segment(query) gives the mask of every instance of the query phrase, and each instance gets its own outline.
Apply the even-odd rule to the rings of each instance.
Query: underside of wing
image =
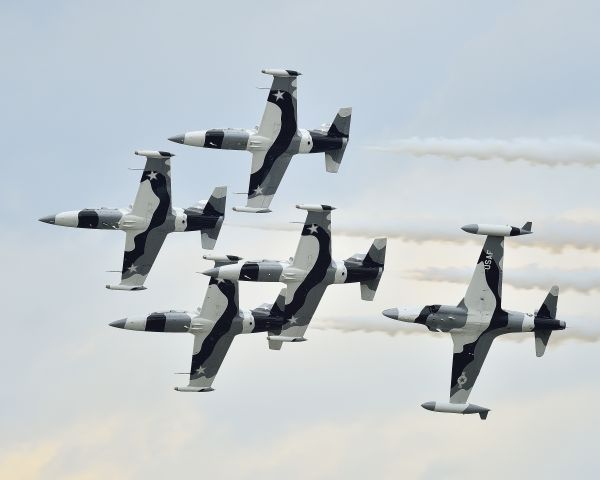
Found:
[[[291,160],[292,155],[285,153],[285,149],[281,150],[277,150],[272,147],[267,151],[261,151],[253,153],[252,164],[252,169],[249,182],[247,206],[253,208],[268,208],[278,188]]]
[[[190,370],[190,377],[188,387],[180,387],[175,389],[182,391],[211,391],[213,382],[233,340],[236,335],[231,334],[219,335],[213,330],[207,334],[203,332],[194,334],[194,342],[193,353]]]
[[[242,332],[242,324],[234,321],[239,312],[238,303],[238,283],[226,280],[211,278],[200,313],[201,322],[196,326],[192,323],[191,332],[195,336],[188,391],[207,391],[212,390],[211,385],[235,336]]]
[[[298,205],[297,208],[309,209],[302,230],[301,235],[293,261],[293,266],[305,270],[317,270],[324,275],[324,274],[331,264],[332,259],[331,252],[331,207],[321,206],[321,211],[309,206]]]
[[[123,260],[121,283],[117,286],[109,286],[107,288],[136,290],[137,289],[144,289],[143,285],[165,240],[167,233],[162,229],[157,229],[149,228],[143,231],[126,231],[126,243]]]
[[[260,136],[272,139],[276,139],[281,136],[291,139],[296,134],[297,126],[297,72],[289,71],[281,71],[277,72],[269,71],[263,73],[273,74],[273,79],[265,108],[258,131]]]
[[[455,403],[462,404],[466,403],[488,353],[494,339],[497,336],[491,332],[485,332],[478,336],[464,333],[451,333],[454,345],[450,393],[450,402]]]
[[[501,309],[503,270],[504,242],[504,237],[496,236],[488,236],[485,242],[463,301],[461,302],[467,309],[479,311],[485,313],[491,313]]]
[[[287,285],[284,312],[285,317],[288,321],[281,329],[279,335],[291,337],[303,337],[326,290],[327,285],[323,283],[318,283],[312,286],[311,283],[305,281],[300,283]]]

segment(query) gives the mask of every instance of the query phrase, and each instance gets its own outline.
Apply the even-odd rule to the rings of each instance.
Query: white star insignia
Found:
[[[151,171],[148,175],[148,179],[151,180],[156,180],[157,178],[157,172]]]
[[[198,375],[203,375],[205,372],[205,368],[201,366],[197,368],[195,372]]]
[[[298,320],[298,317],[294,316],[293,316],[289,319],[289,323],[292,324],[296,324]]]
[[[133,265],[131,265],[128,269],[129,272],[137,272],[137,266]]]
[[[220,278],[217,278],[216,280],[217,284],[220,284],[224,282],[224,279]]]
[[[263,190],[261,186],[259,186],[255,189],[254,193],[258,195],[258,194],[262,194],[263,192]]]
[[[309,227],[308,228],[311,234],[315,234],[319,228],[314,224]]]
[[[275,101],[282,100],[285,93],[279,90],[277,92],[273,94],[275,97]]]

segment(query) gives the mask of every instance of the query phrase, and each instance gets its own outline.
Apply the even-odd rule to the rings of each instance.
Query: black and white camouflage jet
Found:
[[[559,287],[553,286],[539,310],[531,314],[505,310],[502,305],[502,289],[504,242],[504,237],[530,234],[532,225],[529,221],[522,228],[498,225],[473,224],[462,227],[467,232],[487,236],[472,278],[464,297],[457,306],[441,305],[428,305],[424,307],[404,307],[388,309],[383,312],[385,316],[406,322],[422,324],[432,331],[450,332],[454,345],[449,402],[427,402],[422,405],[425,409],[440,412],[467,414],[478,413],[483,420],[487,417],[489,409],[472,404],[466,403],[494,339],[500,335],[515,332],[534,332],[536,352],[538,358],[543,355],[552,331],[565,329],[565,322],[556,319]]]
[[[331,253],[331,212],[334,208],[326,205],[297,205],[298,209],[308,210],[295,256],[288,261],[280,261],[268,260],[240,262],[213,268],[202,273],[217,279],[236,281],[281,282],[287,284],[284,290],[285,302],[284,315],[288,322],[281,327],[269,330],[269,348],[279,350],[284,342],[297,342],[305,340],[304,334],[312,318],[327,287],[332,284],[351,283],[360,283],[362,300],[372,301],[384,270],[386,246],[386,238],[376,238],[367,254],[356,254],[344,261],[333,261]]]
[[[167,235],[172,232],[201,231],[201,241],[204,249],[213,249],[221,228],[224,218],[227,191],[226,187],[217,187],[208,201],[200,202],[196,205],[185,209],[172,207],[171,198],[171,180],[170,163],[171,153],[159,151],[136,151],[135,155],[146,156],[146,163],[134,203],[129,208],[111,209],[106,208],[71,211],[48,216],[38,219],[45,223],[78,228],[115,230],[122,230],[126,232],[126,241],[123,261],[121,281],[119,285],[107,285],[108,289],[123,290],[145,290],[143,285],[162,246]]]
[[[195,312],[177,311],[172,310],[161,312],[155,312],[146,316],[125,318],[111,323],[110,326],[130,330],[157,332],[190,333],[194,335],[193,352],[188,387],[175,387],[176,391],[191,392],[207,392],[213,390],[212,384],[235,336],[239,334],[264,332],[279,328],[287,323],[283,315],[284,297],[280,294],[274,305],[264,304],[253,310],[240,310],[239,305],[239,282],[211,278],[202,307]],[[203,258],[215,261],[215,268],[237,261],[239,257],[207,255]]]
[[[246,207],[235,207],[234,210],[248,212],[270,212],[269,207],[293,155],[300,153],[325,153],[326,171],[334,173],[338,171],[349,137],[351,114],[351,107],[340,109],[332,124],[313,130],[299,129],[297,125],[297,78],[301,73],[291,70],[266,69],[261,71],[274,77],[269,93],[265,110],[259,127],[255,129],[217,129],[190,132],[168,138],[173,142],[200,147],[216,149],[245,150],[252,152],[252,163]]]

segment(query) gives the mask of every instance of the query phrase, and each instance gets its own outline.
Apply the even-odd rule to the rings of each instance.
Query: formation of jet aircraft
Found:
[[[386,238],[376,238],[367,254],[356,254],[346,260],[340,261],[332,261],[331,246],[331,212],[335,208],[327,205],[298,205],[295,207],[308,211],[295,255],[287,261],[264,260],[230,263],[214,267],[202,273],[218,280],[266,282],[282,282],[287,286],[282,292],[285,299],[284,315],[287,322],[275,331],[269,332],[269,348],[279,350],[284,342],[296,342],[305,341],[304,334],[327,287],[332,284],[351,283],[360,283],[362,300],[372,301],[384,270],[386,246]]]
[[[359,283],[362,300],[373,301],[383,274],[387,243],[386,238],[375,238],[367,254],[356,254],[345,260],[333,260],[331,250],[331,217],[334,207],[318,204],[298,204],[296,208],[307,211],[295,255],[288,260],[244,261],[238,256],[210,254],[203,257],[215,265],[202,273],[210,277],[202,306],[195,312],[170,310],[117,320],[109,325],[126,330],[193,334],[194,341],[188,386],[174,388],[183,392],[208,392],[236,334],[266,332],[269,349],[280,350],[284,342],[305,342],[305,333],[328,286],[334,284]],[[465,297],[456,305],[433,305],[391,308],[383,311],[383,315],[404,322],[422,324],[432,332],[450,332],[454,345],[449,402],[423,402],[424,409],[440,412],[467,414],[477,413],[484,420],[490,409],[467,402],[494,338],[500,335],[521,332],[533,332],[537,357],[543,356],[552,331],[565,329],[566,323],[556,318],[559,287],[553,286],[539,310],[531,314],[506,310],[502,304],[504,237],[532,234],[532,223],[528,222],[521,228],[501,225],[473,224],[462,227],[465,232],[487,236]],[[64,212],[39,218],[44,223],[77,228],[123,230],[126,236],[120,284],[105,286],[113,290],[141,290],[167,235],[172,232],[198,231],[203,249],[214,249],[225,217],[227,186],[216,187],[208,200],[186,209],[172,207],[171,198],[171,152],[143,150],[134,153],[146,158],[136,197],[131,207],[114,209],[102,208]],[[299,129],[297,125],[297,70],[267,69],[262,72],[273,77],[261,123],[254,129],[217,129],[189,132],[169,138],[172,142],[211,149],[246,150],[253,154],[246,206],[232,208],[237,212],[267,213],[292,157],[299,153],[324,153],[326,170],[333,173],[338,171],[348,142],[352,109],[348,107],[339,110],[332,124],[313,130]],[[285,285],[273,304],[263,304],[251,311],[239,308],[239,282],[259,282],[279,282]]]

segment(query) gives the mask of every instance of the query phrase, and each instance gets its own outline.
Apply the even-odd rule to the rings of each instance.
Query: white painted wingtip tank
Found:
[[[459,403],[441,402],[429,401],[431,402],[426,402],[421,405],[424,409],[436,412],[464,414],[472,414],[477,413],[483,421],[485,420],[490,410],[487,408],[468,403],[463,404]]]
[[[532,233],[532,222],[528,222],[520,228],[508,225],[478,224],[469,224],[461,227],[463,231],[474,234],[483,235],[503,237],[524,235]]]

